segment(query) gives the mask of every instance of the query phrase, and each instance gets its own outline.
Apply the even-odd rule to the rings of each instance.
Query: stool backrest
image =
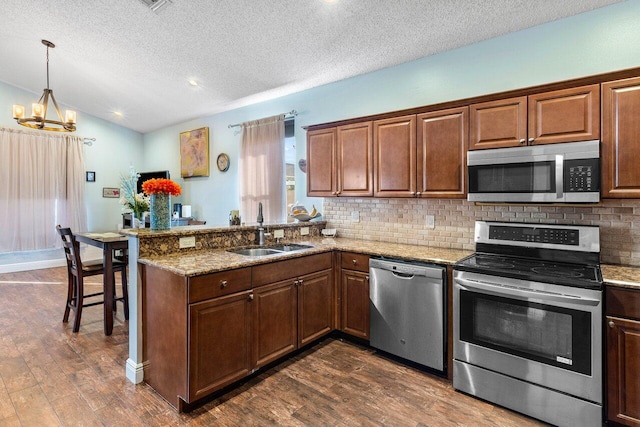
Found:
[[[82,271],[82,265],[80,257],[79,243],[77,241],[70,228],[64,228],[57,224],[56,228],[62,239],[68,268],[78,271]]]

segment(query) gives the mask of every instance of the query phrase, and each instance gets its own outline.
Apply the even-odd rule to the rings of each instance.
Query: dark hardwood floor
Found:
[[[113,335],[107,337],[103,335],[102,306],[84,309],[80,333],[71,333],[71,324],[62,324],[66,286],[66,268],[0,274],[0,426],[153,426],[198,425],[234,426],[249,425],[326,426],[537,426],[542,424],[526,417],[454,391],[448,381],[380,357],[372,350],[339,340],[329,339],[267,371],[189,413],[179,414],[145,384],[134,385],[125,378],[124,366],[128,355],[127,323],[119,316],[114,323]],[[99,289],[101,276],[88,279],[93,288]]]

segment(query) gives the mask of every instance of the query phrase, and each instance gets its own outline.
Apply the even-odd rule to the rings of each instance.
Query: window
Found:
[[[287,213],[287,222],[294,222],[293,218],[288,216],[288,207],[295,203],[295,170],[297,154],[296,153],[296,142],[294,132],[294,119],[287,119],[285,123],[284,157],[285,165],[285,210]]]

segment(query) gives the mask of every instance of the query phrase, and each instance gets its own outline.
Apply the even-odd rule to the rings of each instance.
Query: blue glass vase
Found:
[[[150,228],[153,230],[166,230],[170,228],[171,222],[171,213],[170,209],[171,201],[171,195],[164,193],[158,193],[150,195]]]

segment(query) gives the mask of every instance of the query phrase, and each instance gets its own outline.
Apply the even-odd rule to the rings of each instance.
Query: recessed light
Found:
[[[197,81],[193,79],[189,79],[188,82],[191,86],[199,86],[199,85]]]
[[[119,111],[113,111],[113,114],[118,117],[123,117],[123,113]]]

